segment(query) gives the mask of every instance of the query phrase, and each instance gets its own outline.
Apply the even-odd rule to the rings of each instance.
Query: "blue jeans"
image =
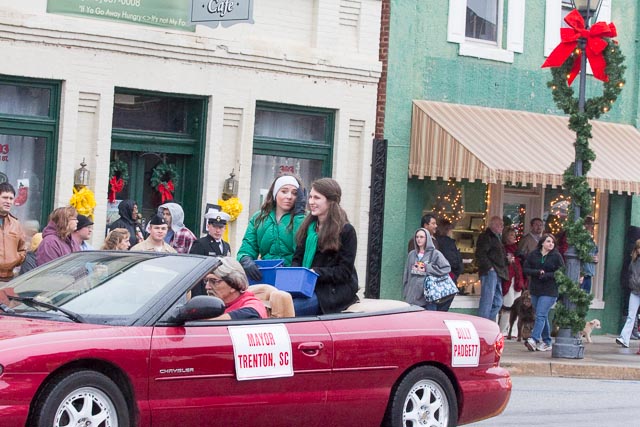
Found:
[[[640,305],[640,296],[630,292],[629,301],[629,305],[628,312],[625,324],[620,334],[620,336],[628,346],[632,332],[635,321],[636,314]]]
[[[581,282],[580,288],[586,292],[588,294],[592,293],[591,292],[592,282],[592,276],[584,276],[583,279],[582,284]]]
[[[296,317],[303,316],[311,316],[321,314],[321,312],[317,296],[314,291],[313,297],[306,297],[302,296],[293,298],[293,301],[295,312]]]
[[[537,342],[544,341],[545,344],[550,345],[552,341],[550,335],[550,325],[548,319],[548,315],[551,308],[555,303],[557,299],[556,297],[548,296],[541,296],[531,295],[532,304],[535,310],[536,317],[531,337]]]
[[[439,303],[431,302],[427,302],[425,306],[425,309],[431,311],[440,311],[447,312],[449,309],[454,299],[454,297],[450,297],[452,298],[449,298],[443,302]]]
[[[501,280],[499,279],[495,270],[491,270],[485,275],[480,275],[481,285],[481,293],[478,310],[478,316],[494,321],[495,321],[498,313],[502,306],[503,301]]]

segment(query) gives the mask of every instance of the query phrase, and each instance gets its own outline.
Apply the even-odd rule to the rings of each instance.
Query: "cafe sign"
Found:
[[[220,23],[224,28],[237,23],[253,23],[253,0],[120,0],[47,0],[47,12],[51,13],[147,25],[170,28],[187,31],[194,31],[196,23],[216,28]]]
[[[238,23],[254,23],[253,18],[253,0],[192,0],[191,19],[191,23],[206,25],[214,28],[221,24],[224,28]]]
[[[180,30],[195,31],[195,26],[190,21],[190,5],[188,1],[182,0],[47,0],[47,12],[82,17],[93,18],[161,27],[166,27]]]

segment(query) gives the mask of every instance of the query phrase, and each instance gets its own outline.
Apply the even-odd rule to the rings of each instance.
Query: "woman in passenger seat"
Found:
[[[231,257],[224,257],[220,258],[221,264],[205,277],[207,295],[219,297],[225,304],[226,308],[224,314],[213,319],[214,320],[221,320],[230,319],[235,320],[264,318],[268,317],[264,304],[249,289],[248,280],[242,267],[238,261]]]
[[[346,213],[340,205],[341,197],[341,189],[338,183],[330,178],[322,178],[313,182],[308,200],[310,215],[305,218],[296,236],[297,247],[293,257],[292,266],[302,266],[310,269],[319,275],[317,279],[314,294],[311,298],[297,297],[293,299],[296,316],[335,313],[340,312],[357,301],[358,281],[355,265],[357,246],[357,237],[354,227],[350,224]]]

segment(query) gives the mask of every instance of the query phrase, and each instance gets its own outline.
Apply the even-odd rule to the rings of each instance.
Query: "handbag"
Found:
[[[440,276],[426,275],[424,283],[424,294],[426,301],[431,303],[451,297],[458,293],[458,288],[449,275]]]

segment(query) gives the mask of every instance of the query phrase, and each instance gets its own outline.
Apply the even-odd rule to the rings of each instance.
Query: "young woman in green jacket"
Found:
[[[306,200],[306,195],[300,180],[292,175],[282,175],[274,180],[270,187],[265,200],[260,210],[251,217],[238,253],[237,258],[243,267],[248,277],[255,281],[262,280],[262,275],[254,261],[259,258],[264,260],[275,259],[284,259],[284,266],[290,266],[296,246],[295,241],[295,235],[304,219]]]

